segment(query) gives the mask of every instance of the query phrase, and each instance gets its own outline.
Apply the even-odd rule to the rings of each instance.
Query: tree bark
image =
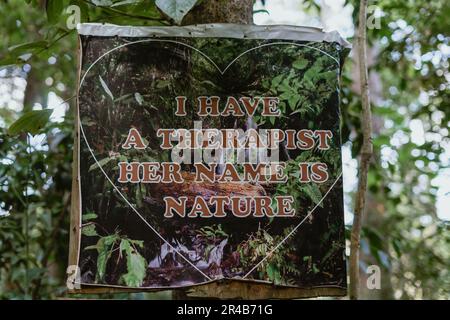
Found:
[[[249,24],[253,24],[253,0],[204,0],[197,6],[190,11],[183,20],[184,25],[194,24],[217,23],[226,23]]]
[[[362,224],[362,220],[365,209],[366,202],[367,182],[368,172],[373,151],[372,140],[371,136],[372,132],[372,117],[370,103],[370,97],[368,80],[367,55],[367,30],[366,26],[367,0],[360,1],[358,32],[358,49],[359,71],[361,91],[362,109],[361,121],[363,132],[363,141],[360,158],[358,189],[355,202],[354,217],[351,235],[350,273],[350,299],[358,299],[359,283],[359,262],[360,236]]]

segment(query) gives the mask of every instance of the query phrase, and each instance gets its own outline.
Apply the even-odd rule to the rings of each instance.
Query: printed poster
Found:
[[[92,286],[143,289],[166,289],[192,286],[227,279],[299,288],[339,288],[345,295],[346,277],[339,97],[339,77],[348,44],[335,33],[327,33],[311,28],[280,26],[205,25],[181,27],[123,27],[111,25],[84,24],[79,28],[81,57],[78,103],[80,212],[78,264],[80,272],[78,282],[83,286]]]

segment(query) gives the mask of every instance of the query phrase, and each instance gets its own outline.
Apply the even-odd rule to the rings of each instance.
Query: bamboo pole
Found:
[[[372,129],[372,117],[370,103],[370,98],[368,78],[367,57],[367,29],[366,24],[367,4],[368,0],[362,0],[360,3],[359,13],[358,32],[357,36],[358,40],[358,56],[359,68],[360,86],[362,107],[361,122],[362,126],[363,142],[361,150],[359,174],[358,189],[355,201],[354,217],[351,235],[350,273],[350,299],[358,299],[359,283],[359,262],[360,236],[362,224],[362,218],[364,213],[366,201],[367,183],[368,172],[373,152],[372,137],[371,139]]]

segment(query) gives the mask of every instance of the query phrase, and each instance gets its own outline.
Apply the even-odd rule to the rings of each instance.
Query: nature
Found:
[[[254,1],[216,1],[210,6],[210,1],[175,1],[181,4],[179,11],[171,11],[170,1],[137,0],[133,1],[84,1],[5,0],[0,3],[2,38],[0,44],[0,298],[45,299],[67,297],[66,276],[68,253],[74,131],[74,112],[77,77],[77,47],[76,22],[106,22],[124,25],[165,25],[203,23],[208,15],[218,22],[248,23],[251,18],[257,23],[287,24],[291,23],[331,26],[337,21],[348,23],[342,27],[349,41],[356,44],[355,29],[358,23],[359,1],[324,1],[276,0],[256,1],[252,11],[238,10]],[[450,12],[448,1],[382,1],[370,2],[368,29],[370,85],[373,117],[373,136],[374,154],[370,163],[367,206],[363,221],[360,269],[362,280],[360,284],[361,298],[406,299],[449,299],[450,278],[449,271],[450,249],[449,224],[449,174],[450,145],[448,128],[450,123],[448,58],[449,54],[448,16]],[[353,220],[357,162],[362,143],[361,100],[357,55],[353,51],[344,66],[341,82],[342,142],[343,146],[347,257],[349,253],[350,230]],[[140,239],[126,237],[119,231],[88,227],[87,232],[92,234],[92,245],[109,247],[116,245],[126,258],[141,266],[143,255]],[[367,268],[371,264],[381,269],[381,289],[371,290],[366,286]],[[149,299],[156,298],[170,298],[170,291],[155,293],[108,294],[101,297]],[[220,242],[224,237],[225,227],[202,230],[204,241]],[[142,277],[143,270],[124,273],[124,281],[134,282]],[[314,261],[300,264],[302,273],[315,272]],[[264,229],[254,230],[253,245],[264,238]],[[98,220],[99,212],[93,212],[83,217],[88,222]],[[272,271],[263,276],[275,281],[277,274]],[[215,52],[225,61],[230,60],[219,51]],[[97,78],[98,90],[106,90]],[[296,89],[291,82],[285,90]],[[318,98],[323,98],[322,92],[314,92]],[[163,82],[158,90],[166,90]]]

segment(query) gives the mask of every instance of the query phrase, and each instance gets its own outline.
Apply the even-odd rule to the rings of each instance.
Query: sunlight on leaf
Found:
[[[26,132],[30,133],[34,135],[38,133],[48,122],[53,110],[49,109],[42,110],[34,110],[27,112],[23,115],[10,126],[8,132],[11,135],[16,135],[22,132]]]
[[[198,0],[156,0],[156,4],[158,8],[175,21],[176,24],[181,24],[182,20],[187,13],[194,7]]]
[[[102,78],[100,75],[99,78],[101,85],[104,90],[113,101],[114,101],[114,97],[111,91],[108,86]]]

